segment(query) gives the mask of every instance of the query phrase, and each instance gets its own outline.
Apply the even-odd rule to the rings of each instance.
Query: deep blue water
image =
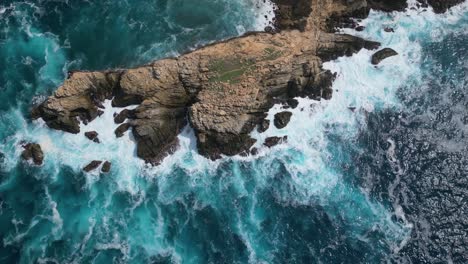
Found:
[[[40,122],[31,122],[28,117],[30,105],[50,94],[63,80],[67,71],[74,69],[105,69],[111,67],[128,67],[182,52],[197,45],[263,28],[267,6],[247,0],[225,0],[29,1],[6,0],[0,3],[0,183],[0,263],[381,263],[386,261],[414,263],[463,263],[467,258],[466,232],[467,169],[467,111],[468,11],[466,5],[440,16],[415,10],[390,15],[373,12],[365,22],[366,31],[350,33],[377,40],[401,53],[374,68],[369,62],[371,51],[363,51],[350,58],[341,58],[325,66],[338,73],[334,98],[327,103],[301,99],[288,127],[282,131],[272,127],[263,134],[253,133],[260,143],[267,136],[288,134],[289,143],[270,150],[261,149],[259,157],[235,157],[212,162],[197,154],[193,134],[188,126],[180,136],[181,148],[158,167],[146,168],[132,153],[133,144],[128,136],[118,139],[113,138],[112,109],[87,126],[104,136],[100,145],[88,142],[83,135],[72,135],[48,129]],[[46,154],[45,165],[36,168],[19,160],[22,140],[39,142]],[[93,159],[111,160],[114,167],[109,175],[81,173],[82,166]],[[384,33],[383,26],[393,26],[396,33]],[[274,106],[269,116],[280,110],[281,106]]]

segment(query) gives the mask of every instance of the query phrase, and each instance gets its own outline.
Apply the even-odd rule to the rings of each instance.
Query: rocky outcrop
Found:
[[[285,111],[275,114],[274,119],[274,124],[276,128],[281,129],[286,127],[290,121],[291,117],[292,117],[292,113],[288,111]]]
[[[385,48],[383,49],[378,51],[372,55],[371,62],[373,65],[377,65],[386,58],[398,55],[398,53],[394,50],[390,48]]]
[[[98,137],[98,133],[95,131],[89,131],[84,133],[85,137],[92,141],[96,143],[100,143],[100,141]]]
[[[117,138],[119,138],[123,136],[125,132],[127,132],[131,127],[132,126],[128,123],[124,123],[117,127],[117,128],[114,132]]]
[[[114,116],[114,121],[116,124],[120,124],[124,122],[126,119],[135,118],[135,112],[133,110],[125,109],[119,113]]]
[[[288,137],[286,136],[282,136],[284,137],[270,137],[265,139],[264,146],[268,147],[269,148],[273,147],[281,143],[283,143],[287,142]]]
[[[447,11],[447,9],[448,9],[465,1],[463,0],[417,0],[422,4],[427,6],[428,5],[429,5],[433,7],[435,13],[443,13]]]
[[[111,164],[112,166],[111,162],[107,161],[105,161],[102,166],[101,171],[102,173],[106,173],[110,172],[111,168]]]
[[[35,143],[29,143],[22,145],[23,149],[24,149],[21,155],[22,159],[26,160],[27,161],[32,160],[34,164],[39,166],[43,164],[44,156],[44,154],[40,145]]]
[[[275,29],[268,32],[256,32],[207,46],[175,58],[164,59],[133,69],[90,72],[73,72],[60,88],[53,95],[32,111],[32,118],[42,118],[49,127],[78,134],[80,122],[87,123],[98,117],[101,112],[103,99],[112,99],[112,105],[118,107],[137,106],[132,110],[124,110],[115,117],[115,122],[121,124],[115,132],[118,137],[130,128],[137,144],[137,156],[154,165],[178,147],[177,136],[185,125],[190,124],[195,132],[199,153],[212,159],[248,152],[256,141],[250,137],[250,132],[264,121],[265,113],[276,103],[289,103],[293,97],[308,97],[318,100],[331,98],[334,75],[321,67],[323,62],[343,56],[349,56],[362,49],[378,49],[379,43],[344,34],[334,34],[332,28],[335,23],[352,16],[366,17],[370,8],[388,10],[401,9],[400,1],[367,0],[273,0],[278,6],[276,12]]]
[[[270,120],[266,119],[265,119],[261,121],[258,128],[258,132],[261,133],[262,133],[268,130],[270,126]]]
[[[90,172],[96,170],[102,163],[102,161],[96,160],[93,161],[86,165],[83,169],[83,171],[88,172]]]

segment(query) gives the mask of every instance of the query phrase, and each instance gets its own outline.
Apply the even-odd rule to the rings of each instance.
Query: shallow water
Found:
[[[251,1],[207,0],[195,3],[191,1],[129,1],[41,1],[31,2],[9,1],[0,6],[0,63],[1,102],[0,236],[2,240],[0,259],[6,263],[245,263],[380,263],[386,260],[417,262],[421,260],[463,263],[465,246],[459,237],[467,218],[462,208],[466,199],[466,139],[466,89],[468,8],[465,4],[444,15],[435,15],[431,11],[411,10],[404,13],[385,14],[374,11],[362,24],[367,27],[364,32],[343,31],[379,41],[401,53],[374,67],[369,62],[372,52],[364,50],[351,57],[327,63],[325,67],[337,73],[334,97],[329,101],[318,102],[302,98],[287,128],[278,131],[273,125],[264,134],[252,133],[261,143],[265,137],[289,135],[288,143],[270,150],[261,148],[259,157],[234,157],[212,162],[198,155],[192,130],[188,126],[180,136],[181,148],[156,168],[148,168],[135,157],[131,134],[117,140],[113,135],[113,113],[119,111],[106,102],[106,114],[82,128],[82,132],[93,130],[99,132],[102,144],[92,143],[81,134],[73,135],[47,129],[41,121],[28,121],[27,114],[31,100],[40,100],[61,83],[67,70],[131,66],[180,52],[200,44],[262,28],[267,22],[263,15],[271,13],[271,6]],[[31,167],[19,161],[20,141],[39,142],[47,155],[43,167]],[[106,175],[81,173],[81,168],[93,159],[110,160],[113,165],[111,173]],[[278,104],[269,113],[270,117],[282,109]],[[394,27],[395,33],[383,32],[385,26]]]

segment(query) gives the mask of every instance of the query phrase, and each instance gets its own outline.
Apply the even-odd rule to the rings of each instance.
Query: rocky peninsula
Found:
[[[386,11],[401,11],[407,7],[406,0],[273,0],[276,6],[274,23],[262,32],[252,32],[245,35],[206,46],[174,58],[163,59],[133,69],[120,69],[90,72],[85,71],[71,72],[61,87],[50,97],[32,110],[32,119],[42,118],[50,128],[77,134],[80,130],[80,122],[91,122],[102,114],[103,100],[110,99],[115,107],[138,105],[134,110],[125,110],[116,116],[115,121],[121,124],[115,135],[120,136],[129,129],[137,142],[137,156],[154,165],[178,147],[177,136],[188,122],[195,132],[199,153],[211,159],[217,159],[225,155],[230,156],[250,152],[255,140],[250,137],[250,132],[257,127],[263,125],[266,113],[275,103],[294,104],[294,97],[309,97],[317,100],[330,99],[333,92],[331,88],[334,78],[332,73],[322,68],[324,62],[343,56],[349,56],[362,49],[378,49],[381,44],[353,36],[334,32],[340,27],[358,27],[355,18],[366,18],[371,8]],[[463,1],[457,0],[445,1],[421,0],[421,5],[431,5],[437,13]]]

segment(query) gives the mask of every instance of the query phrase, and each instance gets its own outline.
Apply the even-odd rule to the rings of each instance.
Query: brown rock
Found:
[[[31,160],[33,161],[35,165],[42,165],[43,163],[44,158],[44,154],[42,150],[40,145],[35,143],[30,143],[23,145],[24,150],[21,155],[21,157],[25,160]]]
[[[177,136],[188,121],[195,131],[199,153],[214,160],[224,155],[234,155],[249,151],[255,141],[249,133],[264,121],[265,114],[277,100],[285,102],[294,97],[310,97],[317,100],[330,99],[333,92],[331,88],[335,75],[322,67],[323,62],[343,56],[349,56],[362,49],[378,49],[379,43],[344,34],[333,34],[332,28],[344,22],[356,27],[349,19],[353,17],[365,18],[371,8],[386,10],[399,10],[406,7],[406,0],[330,0],[325,2],[316,0],[274,0],[278,7],[275,11],[276,19],[274,23],[275,33],[256,32],[210,45],[174,58],[163,59],[143,66],[125,70],[94,72],[73,72],[60,88],[42,104],[32,111],[33,118],[43,118],[49,127],[78,134],[80,121],[89,122],[98,117],[103,100],[113,98],[113,106],[139,105],[133,110],[120,112],[114,120],[122,125],[115,130],[117,138],[131,127],[137,144],[137,155],[146,161],[156,164],[167,155],[175,150],[178,144]],[[282,120],[280,126],[286,125],[288,120]]]
[[[119,138],[123,136],[126,131],[128,131],[129,128],[130,130],[131,125],[129,123],[125,123],[123,124],[122,124],[118,127],[117,128],[114,133],[115,133],[116,137]]]
[[[282,112],[275,114],[274,119],[274,125],[279,129],[281,129],[287,126],[288,122],[289,123],[292,116],[292,113],[288,111],[283,111],[285,112]]]
[[[288,137],[286,136],[282,137],[270,137],[265,139],[264,145],[270,148],[284,142],[286,142]]]
[[[111,168],[111,164],[112,166],[111,162],[107,161],[105,161],[102,166],[101,171],[102,173],[106,173],[110,172]]]
[[[85,132],[85,136],[90,140],[96,143],[100,143],[100,141],[98,137],[98,133],[95,131],[88,131],[90,132]]]
[[[116,124],[120,124],[124,122],[127,118],[134,118],[135,116],[135,112],[131,110],[125,109],[118,114],[114,117],[114,121]]]
[[[447,11],[450,8],[463,2],[465,1],[463,0],[417,0],[421,3],[425,5],[429,4],[429,5],[433,7],[435,13],[443,13]]]
[[[266,119],[264,119],[260,124],[258,128],[258,132],[262,133],[269,129],[270,124],[270,120]]]
[[[372,55],[371,62],[373,65],[377,65],[386,58],[398,55],[398,53],[394,50],[390,48],[385,48],[379,51]]]
[[[102,161],[95,160],[91,162],[83,168],[83,171],[88,172],[90,172],[98,168],[102,163]]]

